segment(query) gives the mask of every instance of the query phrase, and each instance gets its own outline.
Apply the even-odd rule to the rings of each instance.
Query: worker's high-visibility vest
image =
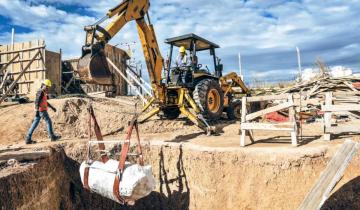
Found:
[[[39,105],[39,110],[40,112],[45,111],[49,110],[48,109],[47,97],[47,93],[43,92],[43,95]]]

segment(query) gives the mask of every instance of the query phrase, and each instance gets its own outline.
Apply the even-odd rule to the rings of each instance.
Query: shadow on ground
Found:
[[[330,196],[325,202],[321,209],[322,210],[334,210],[332,209],[351,210],[360,209],[360,176],[358,176],[345,184],[339,189]]]
[[[255,141],[253,144],[263,143],[276,144],[291,144],[291,140],[290,136],[274,136],[266,138],[260,139],[256,139],[256,135],[255,137]],[[306,136],[298,137],[299,146],[305,145],[315,140],[317,140],[321,138],[321,135],[316,135],[318,136]]]

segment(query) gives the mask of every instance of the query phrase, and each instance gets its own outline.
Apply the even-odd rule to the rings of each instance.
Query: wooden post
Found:
[[[293,128],[294,130],[290,132],[292,145],[295,146],[299,145],[298,144],[297,139],[297,129],[296,120],[295,111],[295,107],[294,105],[289,108],[289,121],[293,123]],[[292,103],[293,105],[293,95],[291,94],[289,94],[288,98],[288,102]]]
[[[324,116],[324,120],[323,124],[324,128],[324,140],[325,140],[329,141],[331,138],[331,134],[327,131],[331,126],[331,120],[332,112],[330,111],[325,111]],[[331,106],[332,104],[332,92],[326,92],[325,95],[325,106]]]
[[[241,123],[245,123],[247,111],[246,107],[247,103],[247,100],[245,95],[242,99],[242,112]],[[241,128],[241,129],[240,146],[243,147],[245,146],[245,142],[246,134],[247,130]]]

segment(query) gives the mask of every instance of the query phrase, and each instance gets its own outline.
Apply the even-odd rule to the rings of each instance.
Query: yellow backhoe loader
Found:
[[[194,34],[189,34],[165,40],[170,46],[170,55],[165,65],[161,55],[155,33],[148,14],[150,4],[148,0],[124,0],[123,2],[108,11],[105,17],[100,20],[95,24],[85,27],[86,35],[86,39],[85,44],[82,49],[82,56],[79,62],[78,67],[79,75],[85,82],[94,84],[111,85],[112,79],[108,64],[104,52],[104,47],[106,43],[118,33],[125,24],[131,21],[136,21],[137,28],[144,54],[153,93],[153,97],[148,104],[144,106],[143,111],[142,122],[157,114],[169,119],[176,119],[181,113],[202,129],[208,133],[214,130],[206,121],[211,120],[218,119],[225,111],[230,119],[240,118],[240,102],[235,100],[233,87],[237,86],[241,88],[243,94],[248,94],[248,89],[240,78],[236,73],[232,73],[222,76],[223,66],[220,61],[216,56],[215,51],[219,46],[205,39]],[[183,46],[189,52],[191,64],[182,67],[172,65],[172,52],[174,47],[180,47]],[[207,65],[205,69],[197,60],[197,52],[208,50],[213,57],[214,72],[210,72]],[[109,18],[113,20],[104,28],[99,25]],[[161,78],[164,71],[166,78]]]

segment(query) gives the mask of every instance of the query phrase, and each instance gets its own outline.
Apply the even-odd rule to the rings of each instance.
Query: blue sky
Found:
[[[297,69],[295,45],[300,47],[302,54],[302,64],[304,68],[314,66],[314,62],[317,57],[321,58],[329,65],[342,65],[351,68],[355,71],[360,72],[360,22],[357,17],[360,10],[360,0],[334,1],[294,0],[290,1],[280,0],[269,1],[258,0],[154,0],[151,1],[150,14],[164,58],[168,53],[168,48],[164,43],[164,39],[171,37],[193,32],[219,44],[222,48],[217,51],[218,56],[222,58],[225,71],[231,71],[238,70],[237,53],[241,52],[245,77],[248,81],[253,79],[264,80],[278,80],[294,78]],[[13,26],[16,31],[16,41],[18,42],[41,38],[45,39],[48,50],[57,51],[61,48],[65,58],[79,57],[85,35],[82,27],[93,23],[105,15],[106,11],[120,2],[116,0],[87,1],[81,0],[0,0],[0,44],[6,44],[10,43],[10,33]],[[114,44],[136,41],[134,56],[139,60],[143,60],[142,52],[134,23],[130,23],[109,43]]]

